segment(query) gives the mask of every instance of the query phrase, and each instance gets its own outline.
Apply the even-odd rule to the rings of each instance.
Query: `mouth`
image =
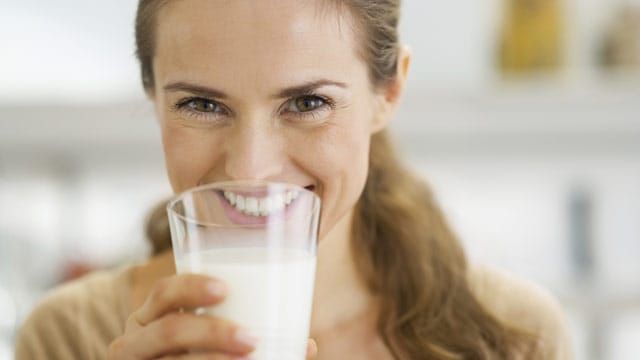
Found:
[[[283,213],[290,205],[294,204],[300,195],[300,191],[296,190],[288,190],[281,193],[272,194],[266,193],[257,193],[226,191],[222,192],[222,196],[233,209],[242,214],[258,218],[265,218]],[[306,189],[313,192],[315,188],[314,184],[303,187]]]

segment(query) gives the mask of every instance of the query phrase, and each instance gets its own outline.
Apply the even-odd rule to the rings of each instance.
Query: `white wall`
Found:
[[[46,1],[42,0],[2,1],[0,16],[0,40],[4,49],[0,58],[0,103],[23,103],[33,99],[46,102],[91,102],[120,101],[144,97],[138,85],[138,71],[134,56],[133,23],[136,0],[125,0],[89,2],[73,0]],[[502,0],[404,0],[401,27],[402,39],[412,47],[414,54],[411,83],[441,89],[483,88],[495,80],[493,60],[502,13]],[[566,0],[569,71],[576,82],[590,77],[594,55],[604,26],[611,21],[617,5],[623,3],[638,3],[638,0]]]

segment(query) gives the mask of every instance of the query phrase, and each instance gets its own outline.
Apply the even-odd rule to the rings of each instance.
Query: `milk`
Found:
[[[304,360],[306,356],[306,347],[309,330],[316,256],[304,250],[255,248],[232,248],[208,250],[177,255],[176,266],[179,273],[187,272],[204,274],[224,280],[230,290],[223,303],[203,310],[209,314],[228,319],[251,330],[260,339],[255,352],[251,354],[251,358],[257,360]]]

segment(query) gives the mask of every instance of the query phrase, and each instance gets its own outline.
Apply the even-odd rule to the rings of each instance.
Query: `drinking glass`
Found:
[[[177,273],[198,273],[222,279],[229,288],[228,295],[222,303],[208,308],[196,309],[197,314],[206,313],[231,320],[255,333],[260,341],[251,356],[255,360],[305,360],[310,321],[315,270],[320,200],[314,192],[293,184],[256,181],[214,183],[194,188],[175,196],[167,205]]]

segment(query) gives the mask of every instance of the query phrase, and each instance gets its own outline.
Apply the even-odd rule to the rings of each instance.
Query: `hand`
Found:
[[[318,350],[317,349],[317,345],[315,341],[311,339],[309,339],[307,346],[307,351],[306,360],[313,360],[317,358],[317,354]]]
[[[108,348],[108,359],[128,360],[141,359],[197,359],[234,360],[244,359],[255,347],[257,339],[247,331],[240,328],[227,320],[207,315],[196,315],[185,310],[214,305],[223,301],[227,291],[225,286],[221,281],[201,275],[191,274],[173,275],[157,283],[143,305],[131,314],[127,321],[124,334],[113,341]]]

